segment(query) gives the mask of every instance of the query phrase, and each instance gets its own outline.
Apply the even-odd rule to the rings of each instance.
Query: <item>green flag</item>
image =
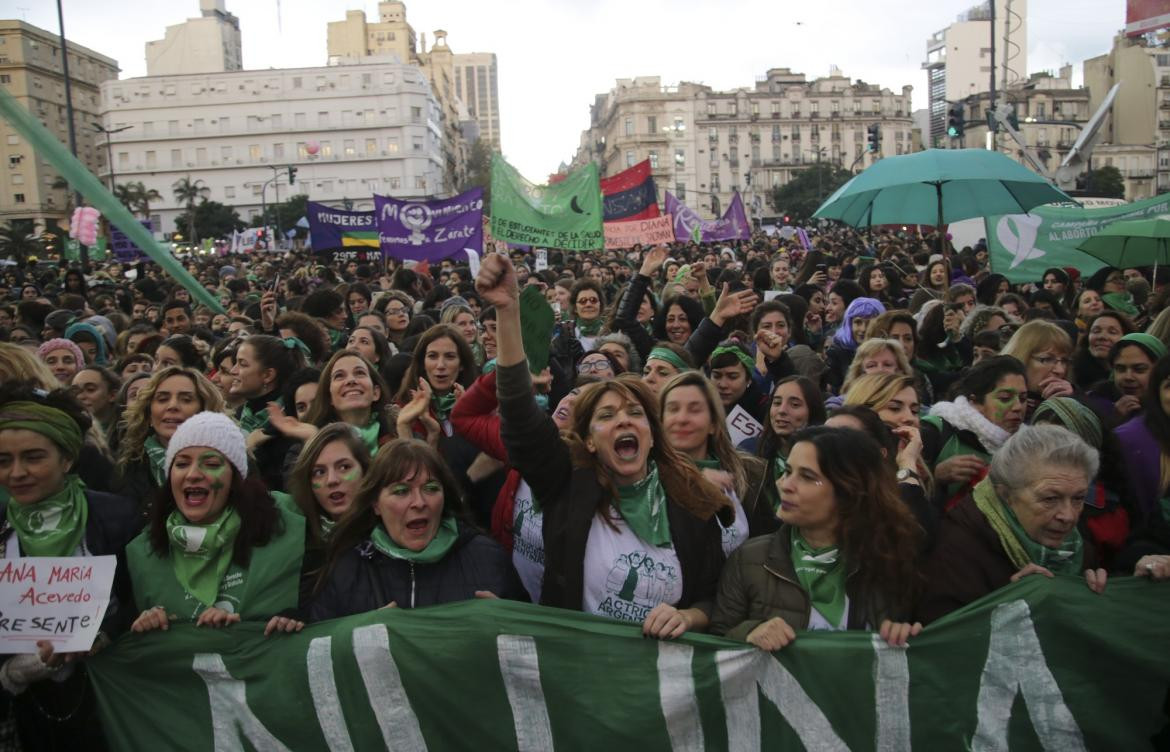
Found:
[[[1170,622],[1170,584],[1122,576],[1110,581],[1103,595],[1092,594],[1079,577],[1028,577],[932,624],[905,649],[891,648],[871,632],[802,632],[793,644],[772,655],[744,644],[699,634],[663,642],[642,638],[641,627],[560,609],[504,601],[478,600],[422,609],[385,609],[308,626],[301,632],[263,637],[263,621],[215,629],[173,624],[168,631],[126,636],[87,662],[111,749],[322,750],[384,749],[655,750],[791,749],[795,750],[1144,749],[1162,724],[1170,667],[1165,625]]]
[[[1085,278],[1104,266],[1104,262],[1077,249],[1080,244],[1110,223],[1123,219],[1140,219],[1170,212],[1170,196],[1163,195],[1137,202],[1097,208],[1086,208],[1064,205],[1037,206],[1028,214],[997,215],[984,218],[992,271],[1006,276],[1012,283],[1039,282],[1046,268],[1075,266]]]
[[[547,186],[537,186],[527,181],[498,154],[492,158],[491,193],[491,233],[494,238],[512,243],[579,251],[603,249],[604,243],[602,197],[596,163],[591,163],[571,172],[563,181]]]

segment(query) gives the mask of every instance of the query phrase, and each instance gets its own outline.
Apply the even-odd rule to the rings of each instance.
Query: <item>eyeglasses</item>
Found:
[[[394,316],[407,314],[407,309],[404,307],[388,307],[384,310],[386,315],[394,315]]]
[[[583,298],[579,297],[576,302],[580,305],[596,305],[600,303],[600,300],[597,298]]]
[[[599,359],[594,361],[582,361],[577,366],[577,373],[583,375],[607,371],[612,371],[612,367],[608,360],[603,360]]]
[[[1045,367],[1051,367],[1058,364],[1067,367],[1071,366],[1071,359],[1066,357],[1044,356],[1032,356],[1032,359],[1037,363]]]

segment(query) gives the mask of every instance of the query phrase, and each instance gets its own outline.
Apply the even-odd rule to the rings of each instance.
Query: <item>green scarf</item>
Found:
[[[672,542],[666,506],[666,493],[659,480],[656,463],[649,461],[645,478],[631,485],[618,487],[618,510],[630,528],[640,540],[654,546],[667,546]]]
[[[799,581],[809,595],[812,606],[832,625],[841,628],[846,604],[846,579],[844,565],[837,546],[814,549],[805,541],[797,528],[793,527],[791,531],[791,559]]]
[[[721,462],[718,458],[712,457],[707,457],[709,458],[698,460],[693,460],[694,463],[700,470],[705,469],[713,469],[720,470],[722,469]]]
[[[212,606],[216,601],[221,583],[231,564],[234,551],[234,544],[241,525],[240,517],[228,506],[215,522],[205,525],[189,524],[178,510],[172,511],[165,522],[169,540],[174,574],[184,590],[205,606]]]
[[[456,398],[454,391],[447,394],[443,395],[433,393],[431,403],[437,417],[440,422],[448,419],[451,412],[455,404]]]
[[[599,316],[593,320],[588,321],[577,319],[576,324],[581,336],[594,337],[599,334],[604,323],[603,318]]]
[[[434,538],[420,551],[414,551],[400,546],[392,540],[383,525],[377,524],[373,530],[370,539],[376,550],[389,557],[421,564],[431,564],[443,559],[448,553],[458,537],[458,526],[453,516],[444,516]]]
[[[973,489],[973,496],[976,506],[984,515],[999,538],[1004,549],[1013,565],[1021,569],[1031,562],[1044,567],[1056,574],[1080,574],[1083,563],[1083,543],[1081,533],[1075,527],[1058,548],[1050,548],[1034,540],[1027,535],[1011,507],[999,499],[989,478],[985,478]]]
[[[7,518],[16,532],[23,556],[46,556],[65,557],[72,556],[81,542],[86,530],[88,515],[88,504],[84,492],[85,486],[76,475],[67,475],[61,490],[36,503],[25,505],[13,501],[7,505]]]
[[[161,488],[166,485],[167,470],[164,466],[165,462],[166,448],[162,446],[156,435],[152,434],[144,441],[144,450],[146,454],[151,475],[156,485]]]
[[[336,351],[343,348],[347,342],[347,334],[342,330],[334,329],[330,327],[326,327],[329,338],[331,350]]]
[[[267,406],[258,411],[253,411],[249,400],[242,406],[238,421],[241,429],[246,435],[257,429],[263,428],[267,425],[269,417]],[[274,401],[280,402],[280,399]]]
[[[328,540],[332,533],[337,523],[336,521],[324,514],[319,514],[318,517],[320,533],[323,540]]]
[[[368,423],[363,427],[354,427],[367,448],[372,459],[379,447],[379,438],[381,426],[376,414],[372,414]]]
[[[769,484],[765,489],[769,496],[773,504],[774,512],[778,513],[780,509],[780,497],[776,483],[782,478],[788,467],[788,464],[785,457],[777,453],[773,461],[773,483]]]

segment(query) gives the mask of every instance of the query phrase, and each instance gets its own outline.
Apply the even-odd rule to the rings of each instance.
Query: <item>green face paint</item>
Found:
[[[323,488],[324,484],[320,482],[312,482],[311,485],[314,490],[319,490]]]
[[[1011,410],[1015,408],[1020,402],[1021,391],[1014,389],[1001,389],[997,394],[992,397],[993,409],[992,421],[998,424],[1003,421]]]
[[[359,468],[355,467],[347,473],[341,476],[341,480],[345,482],[351,482],[359,478]]]
[[[204,474],[212,479],[211,488],[214,492],[221,490],[225,487],[223,476],[228,470],[229,465],[223,455],[217,452],[209,451],[200,455],[197,461],[197,468]]]

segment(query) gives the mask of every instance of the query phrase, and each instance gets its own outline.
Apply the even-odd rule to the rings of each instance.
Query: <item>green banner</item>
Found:
[[[220,630],[182,625],[163,632],[127,636],[89,662],[105,727],[112,749],[295,750],[440,750],[463,749],[745,750],[1140,749],[1161,728],[1170,675],[1170,585],[1119,577],[1098,597],[1078,578],[1036,576],[999,591],[927,628],[907,649],[890,648],[871,632],[801,633],[795,643],[774,655],[712,636],[686,636],[675,643],[643,639],[640,627],[568,611],[501,601],[475,601],[419,610],[387,609],[310,626],[301,633],[262,637],[262,624],[243,624]]]
[[[496,239],[518,244],[580,251],[603,249],[604,243],[602,197],[597,166],[591,163],[571,172],[564,180],[549,186],[536,186],[525,179],[499,155],[494,154],[492,161],[491,190],[491,234]]]
[[[1137,219],[1170,212],[1170,195],[1163,195],[1137,202],[1098,208],[1053,205],[1037,207],[1031,213],[991,216],[984,218],[992,271],[1004,275],[1013,283],[1040,282],[1045,268],[1074,266],[1086,277],[1104,266],[1105,262],[1076,249],[1082,242],[1095,234],[1104,226],[1121,219]]]

